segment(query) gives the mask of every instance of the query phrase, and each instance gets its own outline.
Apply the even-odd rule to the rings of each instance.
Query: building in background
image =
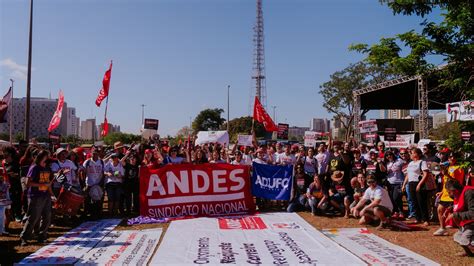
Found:
[[[81,131],[80,135],[81,139],[88,140],[96,140],[97,138],[97,134],[96,119],[94,118],[90,118],[92,119],[85,119],[87,120],[81,122],[80,133]]]
[[[399,109],[395,110],[380,110],[380,119],[401,119],[405,118],[410,115],[410,110],[402,110]]]
[[[79,116],[78,118],[76,115],[76,109],[73,107],[68,107],[67,110],[67,134],[68,136],[72,135],[75,136],[79,136],[80,122]]]
[[[30,102],[30,137],[48,137],[48,127],[50,122],[57,107],[57,99],[52,99],[35,97],[31,97]],[[14,98],[12,101],[12,106],[8,108],[8,110],[5,116],[8,122],[10,115],[10,111],[13,111],[13,127],[12,131],[13,135],[23,134],[25,123],[25,113],[26,97],[22,98]],[[67,110],[69,109],[66,102],[64,102],[63,110],[60,125],[52,133],[66,136],[67,134],[68,119]],[[10,134],[10,122],[0,124],[0,133]]]
[[[419,132],[419,114],[415,114],[417,115],[411,116],[406,117],[409,118],[414,119],[414,130],[415,132]],[[433,116],[428,116],[428,130],[432,129],[433,127]]]
[[[292,126],[294,127],[289,127],[288,132],[288,136],[289,140],[294,139],[302,140],[304,136],[305,131],[309,131],[311,129],[308,127],[300,127]]]
[[[317,118],[313,118],[312,122],[312,126],[311,130],[313,131],[320,132],[330,132],[330,120],[326,119]]]
[[[447,122],[446,113],[445,111],[441,111],[443,112],[439,112],[433,115],[433,128],[435,128],[435,129],[439,127]]]

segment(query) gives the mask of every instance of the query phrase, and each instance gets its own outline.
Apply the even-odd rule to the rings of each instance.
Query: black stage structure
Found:
[[[419,76],[406,76],[373,85],[353,91],[354,107],[354,122],[355,138],[360,141],[361,138],[358,124],[361,118],[361,110],[365,112],[369,110],[391,109],[414,110],[419,110],[419,138],[427,138],[429,130],[428,125],[428,110],[442,110],[446,108],[446,104],[452,102],[461,101],[461,93],[455,92],[440,88],[436,74],[429,77]]]

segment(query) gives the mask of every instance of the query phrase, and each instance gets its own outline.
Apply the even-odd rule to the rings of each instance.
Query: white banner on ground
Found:
[[[223,145],[228,144],[229,144],[229,136],[227,131],[201,131],[197,133],[197,138],[195,142],[196,145],[200,145],[208,143],[219,143]]]
[[[411,251],[391,243],[371,233],[365,228],[341,228],[337,229],[327,229],[323,230],[323,233],[342,246],[366,262],[370,265],[439,265],[439,264],[429,259]]]
[[[238,135],[238,140],[237,144],[243,146],[253,146],[252,142],[253,138],[253,136],[251,135]]]
[[[364,134],[363,133],[377,132],[378,128],[377,125],[376,120],[367,120],[363,121],[360,121],[358,127],[359,125],[360,133]]]
[[[173,221],[169,227],[156,253],[151,260],[150,265],[168,265],[201,264],[211,265],[230,264],[242,265],[247,264],[276,265],[316,264],[321,265],[366,265],[361,260],[326,237],[298,215],[293,213],[266,213],[253,216],[232,217],[224,218],[202,218],[186,220]]]
[[[384,141],[386,148],[397,148],[399,149],[402,148],[406,148],[410,146],[410,145],[414,143],[414,138],[415,134],[397,134],[396,137],[396,141],[385,141],[384,140],[384,136],[380,136],[381,141]]]
[[[474,102],[473,100],[469,100],[467,101],[455,102],[446,104],[446,118],[447,122],[452,122],[460,120],[461,121],[473,121],[474,119]]]
[[[159,241],[162,232],[162,228],[156,228],[154,229],[136,230],[112,231],[100,242],[92,249],[83,256],[75,265],[147,265]]]
[[[44,264],[53,265],[51,264],[72,265],[80,258],[95,246],[111,231],[120,223],[121,219],[105,219],[103,220],[86,222],[54,240],[53,242],[43,247],[22,260],[18,264],[22,265],[29,264],[35,265]]]

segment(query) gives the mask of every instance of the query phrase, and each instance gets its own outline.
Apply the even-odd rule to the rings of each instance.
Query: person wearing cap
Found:
[[[120,141],[118,141],[114,143],[114,153],[116,153],[117,154],[119,159],[122,159],[124,155],[124,146],[122,142]]]
[[[253,162],[261,164],[267,164],[267,163],[264,157],[265,153],[264,155],[264,150],[262,148],[258,148],[256,152],[256,157],[257,158],[253,159]]]
[[[119,159],[119,154],[113,153],[111,156],[111,160],[108,161],[104,168],[104,173],[106,178],[105,185],[107,193],[108,205],[109,214],[113,216],[117,214],[119,208],[121,198],[123,195],[123,191],[122,186],[124,174],[124,169],[122,164]]]
[[[349,214],[349,206],[352,199],[352,189],[349,183],[349,187],[344,180],[344,171],[335,171],[331,176],[331,180],[332,180],[329,191],[329,197],[330,203],[334,208],[342,213],[347,218]]]
[[[365,191],[363,196],[359,202],[351,211],[353,213],[357,216],[359,215],[363,217],[359,221],[360,225],[369,224],[377,220],[381,221],[377,229],[381,229],[386,227],[390,222],[391,212],[392,214],[393,205],[388,193],[385,189],[378,185],[376,179],[374,175],[369,174],[367,177],[367,181],[368,187]],[[371,202],[368,204],[366,203]]]
[[[81,187],[79,178],[77,174],[78,167],[71,160],[67,159],[68,151],[63,148],[58,148],[55,153],[57,160],[51,164],[51,169],[54,174],[58,177],[61,173],[65,175],[67,184],[73,187],[77,190],[82,190]],[[53,192],[55,192],[55,195],[59,195],[59,191],[62,185],[57,182],[53,182]]]
[[[447,222],[446,218],[449,211],[453,206],[453,199],[449,195],[449,193],[445,185],[451,179],[456,180],[459,184],[464,185],[464,170],[457,163],[457,154],[452,152],[448,156],[448,164],[440,164],[440,169],[442,176],[442,190],[435,195],[439,198],[439,203],[437,209],[438,217],[440,224],[440,228],[433,233],[434,236],[445,236],[450,235],[446,229]]]
[[[85,209],[86,215],[89,214],[91,215],[92,219],[97,219],[101,217],[102,211],[103,194],[104,174],[104,163],[99,157],[98,149],[91,149],[91,157],[84,161],[83,165],[86,177],[85,179],[86,187],[86,192]],[[102,195],[100,195],[100,191],[102,191]]]

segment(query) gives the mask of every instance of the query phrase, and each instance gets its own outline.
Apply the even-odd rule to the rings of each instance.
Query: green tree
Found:
[[[120,141],[125,144],[129,144],[135,142],[140,142],[141,140],[141,136],[127,133],[117,132],[113,132],[104,137],[103,140],[107,145],[111,145],[118,141]]]
[[[10,134],[6,133],[0,133],[0,140],[9,141],[10,139]]]
[[[221,114],[225,111],[224,110],[219,108],[216,108],[212,109],[207,109],[203,110],[197,115],[192,124],[192,127],[195,132],[202,131],[214,130],[218,130],[220,127],[225,121],[225,119],[221,118]]]
[[[252,117],[248,116],[237,118],[230,120],[229,125],[229,137],[231,142],[235,142],[237,139],[237,135],[242,134],[251,134],[252,124]],[[260,138],[265,137],[266,133],[264,126],[260,123],[256,121],[255,120],[254,127],[255,133],[257,138]],[[221,126],[221,129],[226,130],[227,128],[227,123],[226,123]]]
[[[358,51],[367,55],[366,61],[373,65],[386,67],[393,73],[403,75],[418,75],[431,76],[438,79],[439,83],[437,90],[444,90],[450,92],[453,98],[469,98],[474,96],[474,44],[473,40],[474,32],[474,1],[455,0],[420,1],[412,0],[385,0],[379,1],[391,8],[395,15],[417,15],[423,17],[437,9],[441,9],[443,20],[438,23],[426,19],[421,23],[422,29],[421,34],[413,30],[387,38],[382,38],[380,42],[372,45],[364,44],[353,44],[350,49]],[[447,65],[436,71],[432,71],[437,67],[429,62],[429,56],[442,56]]]
[[[345,130],[345,136],[346,142],[353,133],[354,109],[353,91],[363,88],[371,84],[378,83],[393,77],[383,66],[374,66],[364,62],[359,62],[350,65],[344,69],[336,72],[330,75],[330,80],[321,85],[319,93],[323,96],[324,101],[323,105],[327,110],[335,115],[335,119],[339,120]],[[365,109],[363,113],[368,112]]]

